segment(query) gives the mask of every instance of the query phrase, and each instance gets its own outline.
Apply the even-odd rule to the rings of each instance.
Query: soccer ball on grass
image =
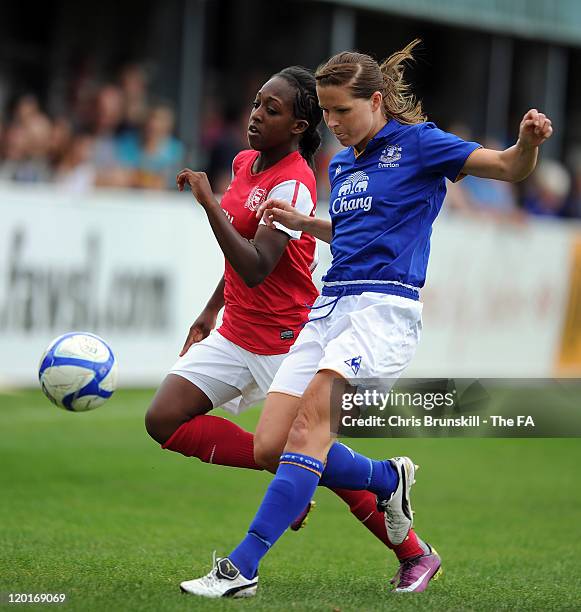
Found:
[[[85,332],[72,332],[60,336],[51,342],[40,360],[39,379],[42,390],[52,403],[69,411],[81,412],[91,410],[103,404],[113,393],[117,385],[117,362],[112,351],[103,339],[93,334]]]

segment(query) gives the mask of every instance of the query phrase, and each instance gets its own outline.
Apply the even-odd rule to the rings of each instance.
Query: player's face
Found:
[[[354,146],[358,148],[366,143],[373,134],[378,120],[382,117],[380,108],[381,96],[378,91],[369,99],[357,98],[352,96],[350,89],[346,86],[339,86],[329,85],[327,86],[317,86],[317,92],[320,106],[323,111],[323,117],[328,127],[343,146]]]
[[[250,146],[256,150],[263,151],[290,144],[297,135],[304,131],[307,125],[306,121],[295,119],[293,110],[296,93],[294,88],[284,79],[280,77],[273,77],[260,89],[255,98],[249,120],[247,133]]]

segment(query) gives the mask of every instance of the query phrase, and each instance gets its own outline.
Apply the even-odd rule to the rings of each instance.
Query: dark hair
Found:
[[[314,168],[314,156],[321,143],[321,137],[318,129],[322,118],[322,112],[319,106],[316,90],[316,80],[311,71],[299,66],[292,66],[286,68],[274,75],[285,79],[296,90],[296,94],[293,107],[294,118],[305,120],[309,125],[299,141],[299,150],[311,168]]]
[[[317,69],[315,76],[317,83],[322,86],[329,85],[341,86],[348,85],[354,97],[368,99],[377,91],[381,92],[383,96],[383,111],[387,118],[393,118],[405,124],[413,124],[422,122],[426,120],[421,104],[410,91],[410,86],[404,79],[405,62],[413,59],[412,51],[422,40],[416,39],[404,48],[394,53],[380,64],[367,54],[352,52],[342,52],[332,57]]]

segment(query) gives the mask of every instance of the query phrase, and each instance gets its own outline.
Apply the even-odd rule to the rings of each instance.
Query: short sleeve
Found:
[[[242,151],[237,154],[236,155],[232,161],[231,174],[231,180],[233,180],[235,175],[237,174],[243,161],[244,157],[244,151]]]
[[[304,184],[299,181],[293,180],[289,180],[275,186],[268,194],[266,199],[279,199],[288,202],[303,214],[308,215],[312,213],[314,206],[309,189]],[[279,223],[275,222],[275,227],[289,235],[293,239],[300,239],[302,232],[297,230],[292,230],[285,227]],[[265,224],[264,220],[261,219],[260,224]]]
[[[418,132],[420,157],[423,169],[428,172],[442,175],[454,183],[458,178],[467,159],[472,152],[481,147],[480,143],[466,141],[454,135],[437,128],[434,123],[427,123],[422,125]]]

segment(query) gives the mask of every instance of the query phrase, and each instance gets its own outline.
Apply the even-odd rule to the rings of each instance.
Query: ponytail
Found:
[[[394,53],[379,65],[372,57],[366,54],[355,52],[342,52],[332,57],[324,64],[317,69],[315,76],[317,83],[322,86],[347,86],[353,97],[368,99],[377,91],[381,92],[383,97],[383,112],[387,119],[393,118],[402,123],[409,124],[421,123],[426,120],[421,104],[410,91],[410,86],[404,79],[404,70],[406,63],[413,59],[412,50],[420,43],[420,39],[415,39],[403,49]]]
[[[382,90],[384,112],[388,118],[394,118],[403,124],[414,124],[426,121],[421,102],[411,93],[409,84],[404,79],[405,62],[414,60],[412,52],[415,47],[421,43],[421,39],[415,39],[404,48],[394,53],[381,63],[379,68],[383,78],[383,85]]]
[[[312,73],[306,69],[299,66],[291,66],[274,75],[283,78],[296,89],[296,94],[293,111],[295,118],[305,120],[308,125],[299,142],[299,151],[310,167],[314,170],[314,157],[321,144],[321,136],[318,129],[322,118],[322,112],[319,106],[316,90],[316,82]]]
[[[301,154],[313,170],[315,165],[314,161],[315,155],[321,144],[322,140],[318,129],[311,129],[310,124],[302,137],[299,144],[299,149]]]

